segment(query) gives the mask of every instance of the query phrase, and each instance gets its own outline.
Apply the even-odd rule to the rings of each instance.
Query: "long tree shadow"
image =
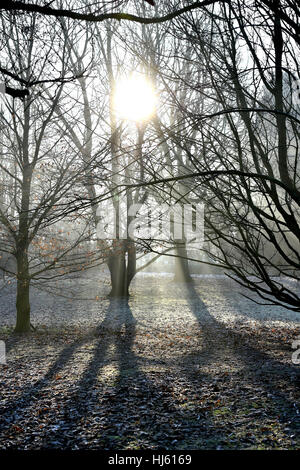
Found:
[[[10,426],[14,421],[14,414],[17,414],[19,420],[23,415],[27,408],[31,407],[39,398],[44,389],[48,386],[55,377],[72,359],[77,350],[91,340],[91,334],[86,334],[82,339],[78,340],[63,348],[45,375],[40,379],[22,388],[22,391],[19,397],[12,399],[5,403],[5,406],[0,406],[0,429],[5,429],[5,427]],[[105,318],[98,328],[97,333],[109,331],[111,328],[117,332],[118,326],[116,323],[114,301],[112,301],[108,310]],[[7,342],[8,345],[7,352],[14,348],[23,338],[19,335],[13,335]],[[108,338],[108,335],[103,335],[104,340],[99,345],[98,357],[100,353],[104,355],[106,350],[109,345]]]
[[[96,344],[91,360],[76,385],[76,390],[68,400],[65,410],[66,412],[64,418],[69,419],[73,424],[71,427],[78,429],[79,419],[82,420],[88,413],[91,405],[89,398],[92,392],[100,368],[104,365],[107,351],[116,338],[120,333],[124,324],[126,329],[134,327],[135,321],[131,312],[123,301],[112,300],[107,310],[105,318],[96,330],[96,334],[99,339]],[[93,339],[89,333],[80,340],[74,342],[61,350],[60,354],[43,377],[23,389],[19,397],[12,399],[0,408],[0,428],[2,432],[7,428],[11,427],[15,420],[19,420],[24,416],[26,409],[31,408],[38,403],[43,392],[52,383],[59,372],[73,360],[75,354],[81,347],[89,342]],[[61,435],[61,430],[59,429],[51,434],[51,440],[58,442]],[[47,437],[44,440],[46,445]]]
[[[77,349],[87,341],[88,341],[89,337],[78,341],[76,341],[62,349],[57,358],[47,372],[42,378],[23,388],[20,396],[5,403],[5,405],[0,407],[0,428],[3,429],[14,421],[14,414],[17,414],[19,419],[23,415],[27,408],[31,407],[36,400],[38,400],[40,395],[44,388],[51,384],[51,382],[61,369],[62,370],[72,358]]]
[[[60,413],[64,420],[64,431],[60,426],[50,434],[46,433],[43,440],[42,448],[52,447],[54,442],[56,447],[61,445],[65,448],[76,448],[76,445],[85,445],[86,439],[82,429],[91,417],[97,418],[96,422],[102,421],[101,412],[98,401],[99,375],[105,365],[114,362],[113,351],[110,350],[119,340],[122,331],[125,327],[126,332],[129,327],[134,339],[135,320],[125,300],[112,299],[111,300],[104,319],[96,329],[96,334],[97,340],[90,359],[84,367],[83,373],[81,374],[79,379],[73,386],[75,389],[64,404]],[[97,439],[97,434],[92,437]],[[81,366],[78,365],[80,371]]]
[[[171,394],[171,389],[166,384],[166,369],[157,374],[156,369],[151,376],[148,366],[157,366],[157,361],[137,355],[133,348],[136,334],[136,322],[127,302],[112,300],[106,313],[105,319],[97,329],[98,339],[91,358],[76,385],[76,390],[69,398],[60,413],[64,420],[63,425],[45,435],[41,447],[46,448],[58,447],[69,448],[134,449],[169,448],[176,447],[175,443],[188,438],[191,431],[191,417],[189,411],[178,410]],[[115,365],[115,374],[113,379],[102,374],[104,366]],[[199,427],[199,423],[194,422],[194,426]]]
[[[15,418],[15,412],[22,416],[26,409],[38,403],[43,389],[51,384],[58,372],[74,359],[76,351],[87,342],[91,342],[93,346],[90,359],[78,365],[79,378],[71,383],[71,391],[65,390],[61,408],[58,414],[53,417],[55,425],[40,432],[43,436],[39,444],[39,448],[100,448],[104,449],[153,448],[182,449],[180,442],[188,442],[191,438],[191,433],[206,436],[209,428],[214,428],[211,413],[199,414],[197,422],[194,412],[190,412],[188,408],[181,408],[172,395],[172,383],[167,385],[166,376],[169,370],[154,371],[152,375],[146,367],[159,364],[152,358],[144,357],[135,351],[136,323],[127,301],[111,300],[104,319],[97,329],[96,338],[86,337],[64,348],[43,378],[25,388],[21,396],[0,408],[1,418],[4,427],[11,425]],[[234,354],[239,357],[244,366],[248,381],[271,392],[282,396],[291,408],[293,404],[288,396],[277,387],[275,374],[268,383],[261,382],[255,374],[258,359],[268,361],[273,368],[283,369],[286,374],[297,372],[295,367],[282,364],[252,346],[245,344],[243,336],[220,323],[211,315],[194,287],[191,286],[181,294],[186,296],[191,310],[199,323],[204,341],[201,350],[196,358],[184,355],[177,357],[177,369],[195,395],[213,378],[213,374],[199,370],[199,363],[213,367],[216,361],[216,347],[219,347],[219,357],[228,346],[234,348]],[[275,410],[284,424],[288,419],[284,416],[280,416],[281,408],[276,399],[271,397]],[[106,366],[113,366],[114,372],[110,378],[106,376],[104,370]],[[297,428],[290,424],[291,429]]]
[[[279,421],[286,425],[288,423],[291,430],[298,434],[299,431],[299,414],[295,408],[295,404],[291,399],[289,393],[280,387],[278,383],[278,377],[282,377],[288,381],[295,380],[289,385],[293,384],[296,391],[299,385],[300,371],[292,364],[284,364],[260,349],[255,347],[247,341],[251,337],[251,332],[247,335],[222,324],[211,315],[195,289],[194,285],[190,285],[184,289],[185,294],[192,312],[198,322],[204,337],[203,348],[199,356],[200,364],[212,365],[216,359],[216,349],[220,358],[226,358],[226,351],[231,350],[231,354],[241,361],[243,365],[242,374],[254,388],[263,389],[268,395],[268,399],[272,402],[274,413]],[[181,369],[190,375],[191,380],[197,376],[197,371],[194,366],[194,369]],[[283,400],[285,404],[285,409],[289,409],[295,418],[288,417],[285,412],[282,414],[282,404]],[[267,366],[261,374],[256,373],[261,364],[266,364]]]
[[[97,339],[88,364],[78,365],[78,374],[84,370],[77,381],[73,382],[68,378],[64,389],[59,412],[46,419],[47,426],[38,427],[39,421],[35,418],[33,427],[29,426],[28,433],[33,433],[32,440],[38,433],[40,437],[38,448],[127,448],[133,446],[148,448],[157,448],[167,446],[166,441],[170,443],[173,438],[178,437],[178,428],[170,429],[169,416],[175,409],[164,379],[159,382],[141,370],[140,364],[156,364],[155,360],[137,356],[133,350],[133,345],[136,333],[135,320],[127,302],[112,301],[107,310],[105,318],[97,330]],[[9,430],[14,423],[26,418],[26,409],[34,413],[45,406],[45,401],[53,398],[51,388],[58,373],[75,359],[75,355],[81,347],[91,340],[91,336],[87,336],[62,349],[59,355],[47,372],[42,378],[27,386],[18,398],[9,400],[1,409],[1,428],[5,436],[5,429]],[[99,374],[104,366],[113,362],[118,369],[114,382],[108,385],[99,381]],[[92,420],[93,427],[91,433],[88,424]],[[12,445],[20,448],[18,441]],[[178,419],[182,421],[184,418],[181,414]],[[111,346],[116,349],[111,352]],[[71,387],[71,392],[66,388]]]
[[[124,303],[122,307],[121,321],[118,323],[123,325],[123,330],[115,342],[116,349],[115,354],[118,364],[119,371],[115,381],[114,389],[110,391],[104,403],[105,409],[105,419],[102,424],[104,428],[107,427],[108,432],[103,433],[100,439],[96,440],[95,445],[105,449],[175,449],[178,443],[189,438],[192,425],[199,432],[202,428],[200,423],[195,421],[194,415],[187,410],[178,409],[172,394],[171,371],[165,368],[159,369],[161,361],[139,355],[134,350],[134,344],[136,333],[135,323],[129,305]],[[210,419],[206,419],[206,425],[210,426]],[[155,369],[151,372],[153,365]]]

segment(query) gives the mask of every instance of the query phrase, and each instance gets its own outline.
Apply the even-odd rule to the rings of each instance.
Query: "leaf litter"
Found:
[[[279,310],[266,320],[259,317],[260,311],[254,306],[240,302],[238,296],[228,297],[230,286],[223,280],[218,281],[223,290],[217,295],[216,281],[196,282],[192,290],[187,290],[184,286],[162,283],[158,286],[147,278],[134,287],[134,293],[128,302],[119,301],[98,303],[98,325],[95,321],[73,324],[45,325],[36,323],[36,331],[23,337],[14,336],[8,326],[2,329],[1,338],[7,342],[7,365],[0,365],[0,449],[98,449],[121,450],[155,449],[178,450],[201,449],[300,449],[300,368],[291,362],[291,343],[300,333],[299,323],[285,318]],[[243,307],[249,312],[243,316]],[[156,285],[156,297],[152,296]]]

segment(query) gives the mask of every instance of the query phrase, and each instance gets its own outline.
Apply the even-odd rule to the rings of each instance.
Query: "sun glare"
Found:
[[[157,96],[154,88],[150,81],[140,75],[133,75],[128,78],[120,80],[116,85],[113,96],[113,107],[116,113],[120,118],[139,122],[147,120],[154,114],[157,101]]]

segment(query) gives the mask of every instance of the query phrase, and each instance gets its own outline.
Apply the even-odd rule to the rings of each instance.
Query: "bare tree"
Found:
[[[292,281],[299,281],[299,172],[298,168],[299,120],[299,105],[293,93],[293,77],[300,73],[296,41],[286,31],[280,15],[282,7],[278,1],[273,3],[271,12],[265,8],[255,9],[256,3],[235,2],[233,6],[225,6],[209,13],[210,20],[204,27],[196,15],[189,15],[178,24],[182,39],[184,34],[193,51],[194,64],[205,67],[209,75],[209,84],[189,79],[190,89],[198,101],[205,99],[207,108],[198,113],[191,107],[185,107],[185,121],[199,133],[183,142],[181,133],[172,132],[174,141],[181,145],[199,173],[192,181],[205,189],[201,196],[206,203],[206,235],[213,249],[208,250],[208,255],[241,284],[267,301],[299,311],[300,299]]]
[[[30,311],[29,292],[31,284],[42,277],[61,276],[70,271],[83,268],[86,256],[78,251],[79,244],[87,238],[84,221],[75,231],[76,237],[61,236],[68,224],[66,216],[67,208],[74,205],[76,198],[76,189],[80,184],[79,176],[85,165],[78,158],[78,153],[71,148],[62,131],[58,133],[55,124],[55,110],[63,98],[64,83],[41,83],[32,88],[31,94],[25,97],[24,101],[6,98],[2,108],[1,121],[2,132],[1,137],[2,155],[0,168],[5,182],[4,191],[4,200],[1,206],[0,218],[1,226],[1,252],[14,257],[16,265],[1,266],[11,276],[16,277],[17,287],[16,303],[17,311],[16,332],[25,332],[30,330]],[[47,68],[49,75],[54,67],[58,69],[62,77],[69,72],[65,41],[58,28],[54,29],[42,19],[33,14],[25,18],[28,29],[24,29],[24,20],[19,18],[2,17],[2,29],[5,33],[5,47],[2,47],[2,55],[8,62],[13,63],[17,74],[27,82],[41,75]],[[74,224],[79,214],[70,214],[69,225]],[[52,40],[48,46],[43,42],[45,35]],[[44,56],[40,59],[39,52],[40,47],[44,47]],[[64,225],[62,229],[62,218]]]

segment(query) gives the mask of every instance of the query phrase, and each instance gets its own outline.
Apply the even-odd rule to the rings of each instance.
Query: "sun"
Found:
[[[120,80],[116,83],[113,95],[113,108],[115,112],[120,118],[137,122],[142,122],[152,117],[155,111],[157,102],[157,95],[153,85],[151,83],[145,76],[133,74],[129,78],[125,78]]]

